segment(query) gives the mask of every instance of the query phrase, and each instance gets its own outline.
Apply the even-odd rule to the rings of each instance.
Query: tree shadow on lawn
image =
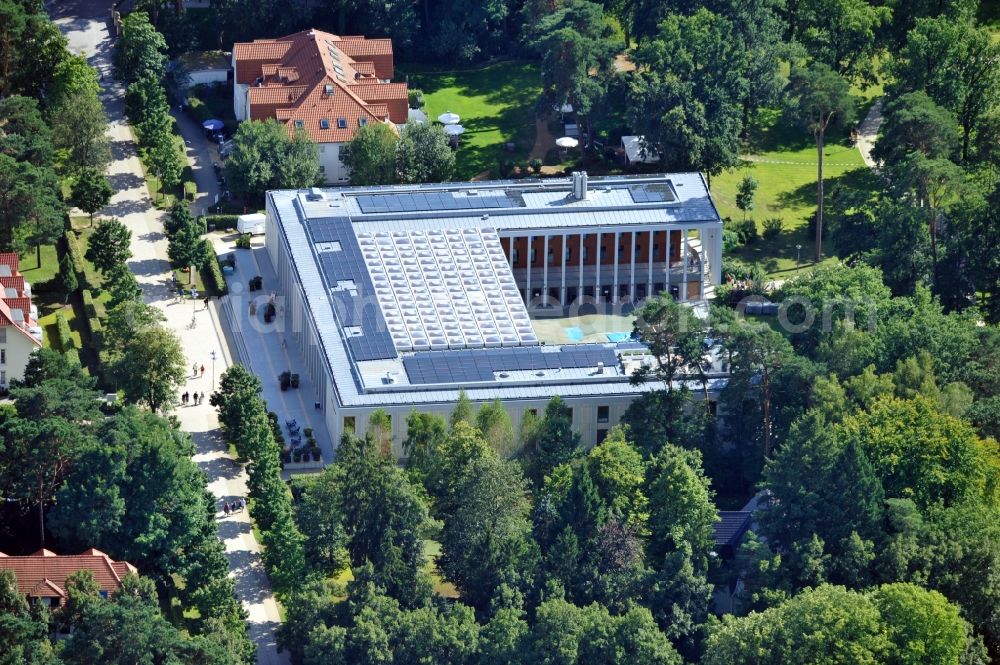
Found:
[[[750,154],[770,152],[798,152],[808,148],[815,150],[815,139],[811,131],[799,124],[796,118],[788,116],[778,109],[762,109],[751,124],[745,147]],[[839,144],[849,145],[850,127],[838,126],[828,129],[825,135],[826,145]],[[859,104],[863,102],[863,107],[867,108],[869,102],[859,99]]]
[[[867,199],[883,185],[882,179],[866,167],[862,166],[836,176],[824,178],[824,207],[832,209],[836,203],[840,209],[851,208]],[[777,197],[777,203],[782,206],[792,207],[811,206],[815,208],[817,199],[817,183],[815,180],[788,191],[782,192]],[[844,205],[845,201],[853,201],[854,205]]]

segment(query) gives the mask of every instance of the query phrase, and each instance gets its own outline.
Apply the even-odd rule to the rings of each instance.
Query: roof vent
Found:
[[[571,177],[573,198],[577,200],[586,200],[587,198],[588,177],[586,171],[576,171],[578,172],[573,172]]]
[[[308,198],[309,200],[318,201],[325,200],[326,197],[324,193],[319,187],[310,188]]]
[[[599,374],[603,374],[604,372],[604,362],[600,360],[597,364],[597,368],[596,373]]]

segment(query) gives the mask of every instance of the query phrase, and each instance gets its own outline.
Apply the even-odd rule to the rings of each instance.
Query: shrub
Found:
[[[758,234],[755,220],[749,217],[748,219],[737,221],[732,224],[732,229],[739,237],[741,243],[746,244],[751,244],[756,241]]]
[[[542,160],[537,158],[532,158],[528,163],[531,170],[535,175],[540,174],[543,166]]]
[[[183,188],[185,199],[189,199],[193,201],[197,193],[197,183],[190,181],[185,181],[183,184]]]
[[[764,238],[770,239],[780,235],[783,229],[783,220],[779,218],[770,218],[764,221],[762,234]]]
[[[217,295],[225,295],[227,292],[227,286],[222,271],[220,262],[211,244],[208,240],[202,240],[201,250],[203,257],[201,273],[206,289],[211,293]]]
[[[67,231],[65,234],[66,251],[70,258],[80,288],[89,288],[89,284],[86,277],[84,255],[79,245],[78,239],[76,235],[73,231]]]
[[[313,434],[313,429],[309,427],[305,427],[307,428],[303,428],[303,433],[304,435],[307,439],[312,438]]]
[[[203,216],[206,226],[210,226],[215,230],[231,230],[236,229],[238,221],[238,215],[228,215],[220,214],[218,215],[207,215]]]
[[[75,349],[75,345],[70,327],[67,319],[64,313],[61,311],[56,314],[56,330],[59,341],[59,348],[65,353],[71,349]]]
[[[421,108],[423,105],[423,95],[422,90],[411,88],[408,91],[408,104],[410,108],[417,109]]]
[[[728,253],[738,248],[741,244],[739,235],[736,232],[729,229],[724,229],[722,234],[723,246],[723,252]]]
[[[103,326],[99,316],[97,307],[90,290],[84,289],[81,293],[84,307],[86,323],[92,345],[99,350],[103,347]]]

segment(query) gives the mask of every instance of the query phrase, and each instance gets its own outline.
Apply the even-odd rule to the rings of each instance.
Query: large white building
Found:
[[[37,308],[31,301],[31,286],[19,272],[19,259],[17,253],[0,253],[0,391],[7,392],[11,380],[23,378],[25,369],[32,353],[43,346],[43,331],[37,320],[38,316]]]
[[[286,125],[289,131],[304,130],[319,146],[321,172],[327,184],[343,184],[349,181],[349,171],[340,160],[341,147],[352,139],[357,128],[370,123],[383,122],[395,127],[405,125],[408,118],[408,93],[406,83],[393,83],[393,54],[391,40],[337,35],[315,30],[309,30],[275,39],[259,39],[252,42],[233,44],[232,61],[234,76],[234,111],[237,121],[274,119]]]
[[[570,179],[268,192],[265,245],[286,297],[293,330],[318,393],[315,399],[335,440],[347,429],[362,433],[372,411],[381,407],[391,415],[397,455],[405,434],[405,418],[412,409],[448,415],[463,388],[475,403],[502,399],[517,429],[526,410],[541,412],[552,395],[561,395],[573,410],[574,425],[587,446],[600,441],[638,394],[663,387],[655,382],[632,386],[628,378],[639,365],[653,361],[644,346],[628,337],[631,320],[617,316],[618,333],[584,338],[569,335],[579,321],[612,310],[628,312],[649,295],[667,291],[680,300],[695,303],[705,298],[720,278],[722,223],[700,173],[590,179],[582,172]],[[709,384],[712,400],[726,379],[717,371]]]

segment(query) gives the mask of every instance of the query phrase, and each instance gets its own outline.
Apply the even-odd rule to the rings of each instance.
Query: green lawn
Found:
[[[808,229],[810,219],[815,216],[817,188],[817,153],[812,135],[784,121],[777,111],[761,113],[760,125],[751,138],[750,147],[740,166],[712,178],[711,190],[721,216],[741,220],[743,214],[735,205],[736,192],[744,175],[751,175],[759,182],[753,209],[749,216],[756,220],[759,232],[768,218],[780,218],[783,222],[783,232],[769,240],[761,237],[754,243],[736,250],[732,255],[743,260],[760,263],[767,272],[778,277],[788,277],[797,270],[811,268],[814,239]],[[831,192],[839,185],[854,187],[871,187],[877,185],[864,164],[858,149],[850,143],[847,130],[828,133],[824,148],[824,169],[825,197],[828,203]],[[874,95],[870,92],[859,100],[859,122],[866,112]],[[801,245],[802,264],[796,267],[797,245]],[[828,242],[824,244],[824,255],[830,256],[832,248]]]
[[[504,160],[522,161],[526,159],[535,139],[535,108],[541,93],[540,73],[537,64],[517,62],[506,62],[475,70],[434,73],[427,71],[421,73],[419,66],[404,67],[400,74],[409,74],[409,88],[423,90],[425,106],[424,110],[432,121],[448,110],[461,116],[461,124],[466,130],[457,154],[456,180],[470,180],[489,171],[497,171],[498,163]],[[513,141],[517,147],[512,153],[504,150],[504,144]]]

